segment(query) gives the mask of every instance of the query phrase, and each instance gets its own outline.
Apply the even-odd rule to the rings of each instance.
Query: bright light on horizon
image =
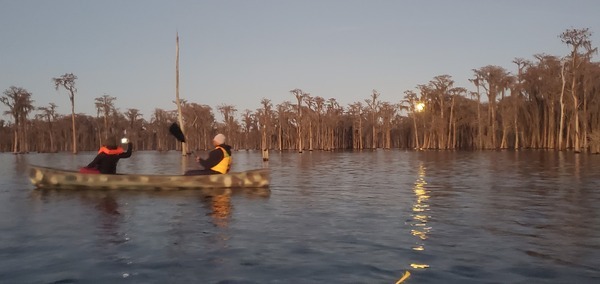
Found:
[[[421,102],[420,102],[416,104],[415,108],[416,112],[422,112],[424,110],[425,106],[425,104]]]

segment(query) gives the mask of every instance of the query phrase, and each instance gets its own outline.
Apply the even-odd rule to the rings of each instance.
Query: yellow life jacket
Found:
[[[220,149],[223,153],[224,156],[222,160],[215,166],[211,168],[211,170],[219,172],[223,174],[229,172],[231,165],[232,161],[232,157],[229,155],[225,149],[219,146],[216,146],[216,149]]]

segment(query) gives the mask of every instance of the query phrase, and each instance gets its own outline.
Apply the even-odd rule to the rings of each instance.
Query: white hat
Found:
[[[216,135],[213,139],[213,141],[217,143],[219,145],[224,144],[225,142],[225,137],[224,135],[219,133],[219,134]]]

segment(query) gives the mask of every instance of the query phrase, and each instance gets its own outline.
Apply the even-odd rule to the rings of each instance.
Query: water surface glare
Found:
[[[411,274],[404,283],[600,283],[600,159],[600,155],[537,151],[509,151],[465,152],[379,150],[358,152],[270,152],[270,162],[263,163],[259,151],[234,151],[234,171],[266,167],[271,171],[271,193],[251,190],[239,193],[220,190],[209,196],[193,191],[163,192],[34,190],[27,177],[28,164],[75,169],[92,161],[93,152],[22,155],[0,154],[0,283],[396,283],[407,270]],[[120,162],[118,171],[122,173],[157,174],[178,174],[195,166],[192,158],[182,158],[178,152],[135,152],[132,158]]]

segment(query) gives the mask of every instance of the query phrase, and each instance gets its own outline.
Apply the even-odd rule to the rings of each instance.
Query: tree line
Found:
[[[210,140],[218,132],[224,133],[234,149],[262,149],[306,151],[318,150],[394,148],[423,149],[544,149],[600,152],[600,63],[591,61],[597,50],[591,43],[591,30],[585,29],[566,29],[558,38],[570,48],[570,53],[563,57],[538,53],[530,60],[515,57],[516,75],[502,67],[491,65],[472,70],[471,91],[464,87],[457,86],[450,75],[439,75],[412,90],[407,90],[397,102],[380,101],[380,92],[374,90],[363,100],[342,107],[335,99],[312,95],[300,89],[290,90],[290,99],[277,104],[263,98],[258,109],[239,112],[234,105],[221,104],[214,109],[209,106],[177,98],[174,110],[155,108],[150,120],[145,120],[138,109],[132,108],[121,111],[116,107],[117,98],[107,95],[95,98],[96,115],[75,113],[74,102],[77,93],[76,75],[69,73],[51,79],[56,89],[67,93],[71,108],[71,115],[57,114],[57,104],[34,107],[32,94],[24,88],[12,86],[5,90],[0,100],[9,110],[3,114],[11,117],[10,121],[0,120],[0,151],[17,153],[30,152],[84,151],[95,150],[111,135],[126,136],[134,143],[135,150],[180,150],[183,146],[168,134],[169,125],[177,120],[185,128],[188,150],[203,150],[211,147]],[[222,115],[222,120],[216,120],[215,111]],[[183,119],[177,119],[179,110]]]

